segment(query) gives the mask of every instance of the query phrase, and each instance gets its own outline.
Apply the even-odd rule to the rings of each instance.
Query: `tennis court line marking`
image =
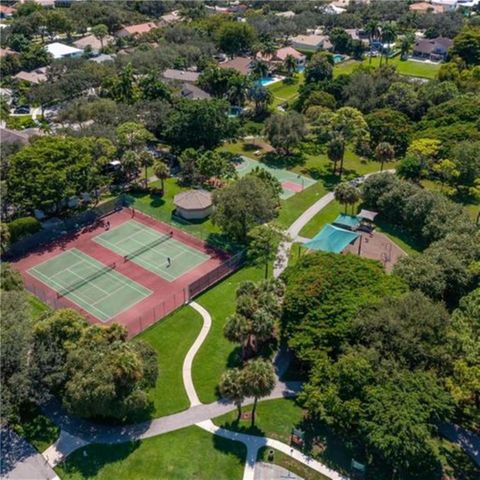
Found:
[[[116,275],[111,275],[113,272],[109,271],[105,273],[109,276],[116,277],[118,276],[118,280],[126,286],[135,290],[142,295],[145,293],[138,289],[136,283],[131,279],[127,277],[123,274],[121,272],[115,271]],[[72,252],[77,258],[81,258],[85,260],[89,264],[93,266],[97,267],[100,262],[96,263],[92,263],[86,254],[84,258],[82,255],[78,256],[77,252],[73,248]],[[150,292],[145,296],[148,296],[153,293],[149,288],[142,286],[142,287],[146,292]]]
[[[166,254],[156,249],[156,247],[160,247],[161,244],[154,246],[151,250],[144,252],[139,256],[129,260],[151,272],[169,281],[174,281],[198,266],[202,263],[210,259],[211,257],[188,247],[186,248],[178,241],[174,239],[175,243],[170,243],[170,246],[181,251],[176,255],[170,256],[170,258],[174,260],[182,256],[187,253],[194,256],[195,260],[203,260],[196,265],[178,275],[174,275],[165,270],[164,267],[154,264],[145,258],[142,258],[143,253],[153,252],[165,259],[169,258]],[[112,243],[105,239],[99,239],[98,243],[107,246],[109,245],[111,250],[115,251],[115,248],[119,250],[126,255],[133,252],[127,252],[124,247],[119,246],[118,244]],[[133,237],[133,236],[143,232],[135,232],[135,234],[129,236],[128,239],[133,241],[143,247],[149,245],[140,242]],[[169,242],[167,239],[165,243]]]
[[[65,288],[59,284],[55,281],[43,274],[42,272],[35,270],[35,266],[29,271],[35,271],[32,275],[46,285],[47,287],[52,288],[46,281],[52,281],[55,286],[60,289]],[[94,306],[93,307],[94,309],[102,315],[98,317],[102,322],[102,317],[107,317],[103,319],[103,320],[107,321],[112,317],[108,317],[106,313],[102,310]],[[67,298],[73,303],[83,310],[88,311],[84,306],[68,297]],[[87,302],[87,301],[78,296],[73,292],[69,292],[68,295],[72,296],[78,300],[78,301],[82,301]],[[48,280],[40,280],[41,276]],[[58,289],[56,293],[59,293]],[[40,276],[40,278],[37,277]]]
[[[87,286],[92,287],[92,286],[96,289],[104,293],[105,295],[110,296],[110,294],[106,291],[99,287],[94,284],[92,285],[87,285],[91,282],[88,282],[81,286]],[[81,280],[83,280],[86,278],[71,270],[69,266],[68,268],[63,271],[67,271],[71,273]],[[108,271],[104,273],[105,275],[109,272]],[[67,291],[68,289],[70,287],[67,287]]]
[[[79,261],[74,263],[65,269],[58,271],[51,276],[50,278],[53,278],[67,270],[71,270],[69,269],[71,268],[82,263],[83,262]]]

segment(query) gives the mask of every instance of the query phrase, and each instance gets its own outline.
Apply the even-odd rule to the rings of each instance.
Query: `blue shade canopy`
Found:
[[[359,220],[356,216],[352,216],[344,214],[339,214],[335,220],[334,219],[333,225],[340,227],[344,226],[350,229],[354,229],[358,227],[360,225],[360,221]]]
[[[313,239],[304,244],[308,249],[333,253],[340,253],[351,243],[357,238],[359,237],[359,234],[354,232],[342,229],[329,224],[327,224]]]

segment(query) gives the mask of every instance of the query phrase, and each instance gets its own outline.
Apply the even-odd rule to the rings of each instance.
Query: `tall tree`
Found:
[[[97,24],[91,28],[91,32],[101,43],[101,48],[103,51],[104,45],[104,40],[106,36],[107,38],[108,32],[108,27],[104,24]]]
[[[279,150],[283,151],[286,155],[290,155],[292,148],[298,145],[303,139],[306,134],[306,129],[303,115],[297,112],[290,112],[286,114],[273,114],[267,121],[264,128],[265,134],[272,146]]]
[[[347,206],[350,205],[352,206],[352,215],[353,213],[354,205],[359,201],[360,197],[360,193],[358,189],[349,183],[343,182],[336,186],[334,193],[335,198],[339,203],[345,205],[345,213],[347,213]]]
[[[295,74],[297,67],[297,62],[294,56],[289,54],[290,55],[287,55],[284,61],[284,67],[289,76],[293,76]]]
[[[277,208],[279,203],[279,199],[267,184],[257,177],[251,176],[247,176],[240,179],[231,185],[221,190],[214,193],[214,198],[215,210],[212,216],[212,221],[221,227],[224,232],[233,239],[242,243],[246,243],[248,232],[255,226],[271,221],[277,214]]]
[[[138,159],[140,166],[144,168],[144,176],[145,188],[149,187],[148,186],[148,168],[154,165],[155,158],[152,153],[147,150],[143,150],[138,153]]]
[[[375,159],[381,163],[381,171],[383,171],[384,163],[387,162],[392,161],[395,155],[395,152],[393,146],[387,142],[382,142],[377,145],[375,152]]]
[[[277,248],[281,242],[286,241],[287,237],[283,231],[276,225],[269,224],[255,227],[249,233],[248,256],[256,263],[265,265],[265,279],[268,279],[269,265],[276,257]]]
[[[170,170],[168,166],[161,160],[156,160],[154,163],[153,167],[153,171],[156,177],[160,179],[162,192],[165,194],[165,192],[164,181],[170,177]]]
[[[222,397],[229,400],[234,403],[237,408],[238,412],[237,420],[240,420],[241,414],[242,412],[241,407],[245,397],[245,392],[242,371],[236,368],[232,369],[229,369],[222,374],[219,386],[219,390]]]
[[[335,176],[337,167],[337,163],[340,162],[340,179],[343,172],[343,165],[345,149],[345,142],[343,136],[339,134],[335,134],[327,144],[327,155],[329,160],[333,162],[333,173]]]
[[[270,362],[261,359],[257,359],[249,362],[243,369],[242,374],[246,395],[254,397],[254,402],[252,412],[252,426],[254,426],[256,410],[258,399],[269,395],[274,390],[276,379],[273,366]]]
[[[334,62],[332,54],[325,52],[321,52],[313,55],[307,64],[305,71],[305,83],[314,83],[333,79],[333,70]]]

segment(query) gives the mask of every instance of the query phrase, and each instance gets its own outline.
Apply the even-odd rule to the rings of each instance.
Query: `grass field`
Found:
[[[235,292],[241,282],[248,280],[257,281],[263,278],[263,268],[245,267],[197,298],[196,301],[210,312],[212,316],[212,326],[208,336],[198,352],[194,360],[192,370],[193,381],[201,402],[208,403],[217,400],[216,389],[221,376],[226,368],[238,365],[240,361],[240,354],[236,345],[226,340],[223,334],[223,330],[227,317],[233,313],[235,308]]]
[[[33,319],[35,320],[39,318],[45,314],[51,311],[50,307],[44,303],[39,299],[33,295],[29,294],[31,295],[28,295],[28,301],[30,305],[31,313]]]
[[[155,387],[149,393],[149,397],[153,400],[154,409],[151,413],[152,418],[168,415],[184,410],[190,405],[184,388],[182,374],[182,367],[185,356],[199,333],[203,322],[201,316],[191,307],[185,306],[171,314],[136,337],[149,343],[157,352],[159,373]]]
[[[91,445],[76,451],[62,464],[55,469],[61,480],[95,479],[100,480],[130,480],[134,479],[149,480],[212,480],[233,480],[242,478],[246,450],[243,444],[220,438],[193,426],[188,428],[141,441],[114,445]]]

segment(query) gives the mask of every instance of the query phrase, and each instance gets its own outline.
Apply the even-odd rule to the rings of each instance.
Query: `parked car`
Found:
[[[14,109],[14,114],[30,114],[30,106],[26,105],[21,105],[23,106],[19,106]]]

